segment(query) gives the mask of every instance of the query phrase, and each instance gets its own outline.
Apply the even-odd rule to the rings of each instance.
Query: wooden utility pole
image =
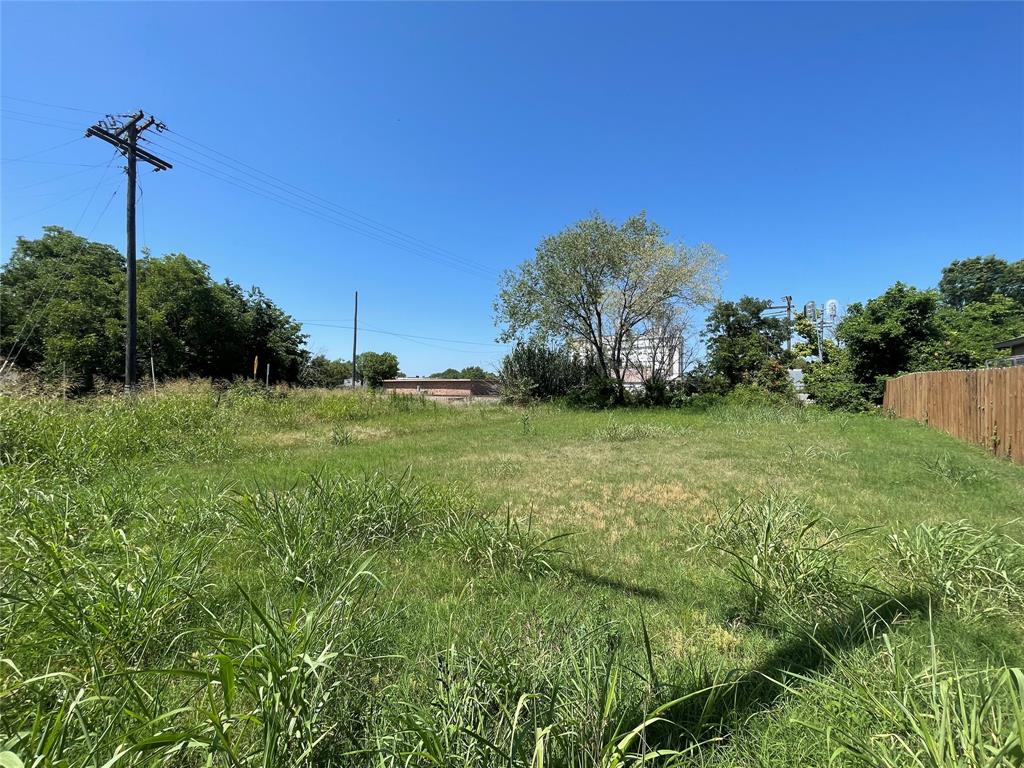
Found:
[[[788,296],[782,297],[786,303],[787,319],[787,353],[791,353],[792,322],[792,296]]]
[[[792,321],[792,296],[785,296],[781,298],[786,302],[784,306],[770,306],[765,309],[770,310],[778,310],[785,309],[787,321],[786,325],[787,329],[786,349],[787,353],[791,352],[791,339],[793,330]]]
[[[86,130],[86,136],[99,138],[117,148],[127,159],[127,203],[126,273],[127,289],[125,363],[125,392],[132,392],[137,383],[137,291],[136,266],[136,166],[139,159],[150,164],[156,171],[172,169],[171,164],[138,147],[138,137],[153,126],[160,133],[166,127],[151,116],[146,118],[144,111],[140,110],[127,117],[127,122],[118,116],[111,116]]]
[[[353,334],[352,371],[352,388],[355,389],[356,385],[356,376],[357,366],[356,362],[357,352],[357,340],[358,318],[358,290],[355,293],[355,303],[353,329]]]

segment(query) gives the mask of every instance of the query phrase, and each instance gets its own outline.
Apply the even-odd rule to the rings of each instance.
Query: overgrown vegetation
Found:
[[[744,388],[708,407],[599,413],[549,406],[520,409],[495,404],[448,408],[412,397],[182,384],[136,398],[0,399],[0,757],[6,765],[419,766],[827,766],[835,758],[857,765],[1015,766],[1020,764],[1022,639],[1020,524],[1011,515],[1024,504],[1020,470],[923,428],[867,415],[836,416]],[[984,482],[950,481],[951,468],[976,467]]]

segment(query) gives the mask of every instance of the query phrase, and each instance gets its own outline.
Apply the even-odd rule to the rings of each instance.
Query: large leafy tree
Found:
[[[296,381],[309,355],[304,346],[307,336],[301,331],[301,325],[281,309],[257,287],[252,287],[244,296],[242,319],[247,359],[258,359],[261,373],[269,363],[271,380]],[[241,291],[236,288],[236,293],[241,295]]]
[[[118,381],[123,375],[125,294],[124,259],[112,246],[88,241],[60,227],[47,227],[39,240],[19,238],[8,263],[0,271],[0,353],[14,366],[37,369],[50,378],[66,375],[69,385],[89,390],[97,377]],[[192,376],[227,378],[251,374],[253,360],[258,354],[261,364],[271,363],[271,379],[294,381],[307,358],[301,327],[257,288],[246,292],[233,282],[215,283],[206,265],[179,253],[156,258],[146,255],[139,261],[139,355],[143,360],[151,355],[159,377]]]
[[[784,344],[788,335],[787,322],[781,318],[765,316],[765,311],[772,305],[771,301],[746,296],[736,301],[718,301],[708,314],[704,334],[708,344],[708,368],[730,388],[745,383],[755,383],[761,379],[776,378],[785,360]]]
[[[338,359],[331,360],[321,353],[310,359],[300,372],[298,380],[302,386],[333,388],[343,386],[347,379],[351,379],[351,362]]]
[[[10,259],[0,273],[0,306],[3,312],[0,327],[0,349],[8,364],[25,368],[40,367],[44,374],[55,377],[65,375],[72,386],[89,388],[97,376],[114,379],[123,373],[124,259],[116,249],[108,245],[88,241],[60,227],[46,227],[40,239],[18,238]]]
[[[365,383],[374,388],[380,387],[383,381],[397,377],[400,372],[397,356],[389,352],[381,352],[368,351],[358,355],[357,374]]]
[[[245,299],[232,283],[220,284],[212,280],[207,265],[181,254],[170,254],[160,258],[147,257],[139,261],[139,322],[140,356],[152,355],[157,375],[162,378],[195,375],[217,378],[227,378],[243,370],[246,356]]]
[[[939,340],[943,333],[938,314],[939,296],[936,291],[922,291],[898,282],[882,295],[863,304],[855,303],[849,306],[846,316],[837,328],[837,336],[846,346],[849,352],[851,370],[856,381],[864,385],[868,396],[876,402],[881,402],[885,378],[904,372],[923,369],[928,367],[921,354],[923,349]]]
[[[712,301],[717,291],[720,256],[712,246],[703,244],[694,248],[668,242],[667,232],[640,212],[618,225],[596,214],[540,242],[532,259],[503,274],[495,309],[502,340],[533,338],[541,342],[561,341],[591,358],[604,376],[613,379],[621,391],[633,348],[641,335],[664,335],[667,329],[677,328],[688,309]]]
[[[985,303],[997,294],[1010,299],[1024,307],[1024,259],[1011,263],[991,255],[955,261],[943,269],[939,287],[942,300],[954,309],[960,309],[972,303]]]

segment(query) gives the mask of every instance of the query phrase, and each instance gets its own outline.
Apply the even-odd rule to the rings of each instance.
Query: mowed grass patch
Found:
[[[900,758],[899,745],[878,738],[929,721],[928,673],[948,681],[956,702],[989,690],[999,702],[998,716],[973,735],[954,722],[950,727],[981,750],[1007,747],[1015,677],[1001,668],[1024,663],[1019,600],[1024,471],[930,430],[870,415],[838,416],[811,410],[619,410],[613,414],[489,405],[449,408],[422,400],[348,393],[229,390],[194,385],[123,401],[4,401],[0,571],[0,749],[53,764],[372,765],[641,765],[828,765],[834,746],[851,765]],[[889,690],[914,708],[880,718],[875,699]],[[835,688],[873,673],[879,685],[843,698]],[[857,751],[860,738],[884,751]]]

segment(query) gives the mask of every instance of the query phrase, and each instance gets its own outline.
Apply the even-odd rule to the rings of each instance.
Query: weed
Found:
[[[954,488],[976,483],[984,479],[985,473],[966,462],[953,456],[947,452],[936,457],[923,459],[921,463],[927,473],[939,479]]]
[[[613,419],[606,426],[596,431],[595,436],[598,440],[610,442],[625,442],[651,439],[664,436],[671,433],[671,430],[663,426],[639,423],[620,424]]]
[[[769,493],[755,501],[741,500],[723,514],[710,532],[710,545],[730,558],[729,573],[740,586],[747,602],[749,618],[780,628],[792,626],[813,626],[823,622],[832,622],[849,610],[852,597],[861,587],[843,571],[839,559],[844,541],[849,537],[829,527],[802,502],[792,497]]]
[[[513,517],[510,508],[506,510],[503,521],[497,522],[486,516],[477,516],[468,521],[466,525],[451,530],[450,536],[465,562],[484,567],[497,574],[511,572],[531,579],[554,572],[555,558],[564,552],[554,545],[571,534],[565,533],[545,537],[534,528],[532,515],[523,520]]]
[[[1024,545],[997,530],[977,528],[962,520],[936,524],[921,524],[911,530],[902,530],[890,535],[888,541],[895,558],[894,571],[915,590],[934,599],[943,607],[954,610],[961,618],[989,614],[1020,615],[1024,610]]]
[[[858,765],[867,768],[1016,768],[1024,763],[1024,669],[1007,667],[989,667],[973,670],[941,664],[933,638],[928,666],[916,673],[887,635],[884,653],[871,671],[851,667],[836,659],[837,678],[797,676],[806,686],[789,688],[800,698],[827,697],[846,715],[824,726],[809,724],[822,732],[833,746],[833,755],[842,765]]]

